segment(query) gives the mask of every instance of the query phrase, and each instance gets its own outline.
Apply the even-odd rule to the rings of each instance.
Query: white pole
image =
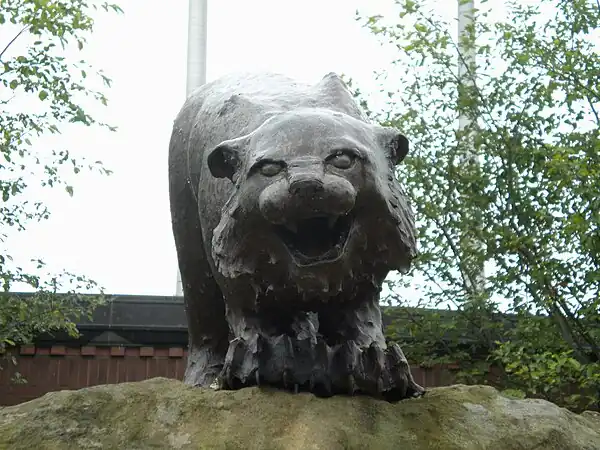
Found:
[[[458,77],[464,84],[470,87],[474,85],[476,54],[476,50],[474,44],[470,39],[468,29],[474,27],[474,0],[458,0],[458,46],[459,54]],[[466,114],[460,114],[459,119],[459,130],[461,131],[473,124],[471,120]]]
[[[207,44],[207,0],[189,0],[188,42],[187,69],[186,95],[189,96],[191,92],[206,82],[206,66]]]
[[[186,98],[198,87],[206,83],[207,38],[207,0],[189,0],[188,33],[187,72],[186,87]],[[178,269],[177,274],[176,291],[175,296],[183,296],[181,275]]]
[[[473,28],[475,24],[475,11],[474,0],[458,0],[458,47],[459,53],[458,76],[462,83],[469,89],[475,87],[476,77],[476,50],[473,33]],[[463,137],[466,141],[467,150],[464,155],[463,160],[464,165],[471,163],[478,163],[477,158],[477,154],[474,147],[474,140],[475,132],[473,128],[473,121],[471,117],[461,112],[459,116],[459,133],[466,129],[471,130],[468,134]],[[483,264],[474,275],[475,279],[472,287],[476,292],[480,292],[484,288],[485,274]],[[477,249],[478,243],[476,242],[468,242],[472,249]]]

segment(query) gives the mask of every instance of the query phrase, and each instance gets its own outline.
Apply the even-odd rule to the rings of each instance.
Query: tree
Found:
[[[507,1],[505,13],[497,10],[502,4],[482,0],[474,23],[461,46],[450,24],[438,17],[426,1],[396,0],[400,20],[374,16],[357,18],[385,44],[398,50],[390,69],[376,75],[387,100],[385,107],[370,114],[380,123],[399,128],[409,137],[414,151],[398,175],[403,180],[417,212],[421,252],[413,272],[430,281],[423,296],[427,306],[451,305],[478,330],[480,345],[486,349],[488,361],[498,364],[504,372],[504,386],[575,407],[587,407],[600,399],[600,121],[600,51],[593,38],[600,30],[600,4],[595,0],[540,0],[536,2]],[[469,71],[467,79],[457,77],[458,65],[466,57],[458,48],[468,48],[469,42],[477,46],[476,71]],[[468,278],[483,263],[489,268],[483,292],[474,292]],[[514,326],[498,326],[498,311],[513,315]],[[459,113],[472,119],[472,126],[459,132],[456,125]],[[482,246],[465,246],[463,237],[470,233]],[[461,158],[471,144],[477,159],[468,162]],[[357,89],[356,94],[366,105],[368,97]],[[466,136],[475,136],[470,144]],[[564,396],[569,389],[574,395]]]
[[[86,87],[99,80],[104,87],[110,87],[111,80],[100,71],[95,71],[83,61],[71,61],[65,55],[72,48],[82,49],[93,30],[94,21],[92,16],[98,11],[123,12],[117,5],[83,0],[0,0],[0,25],[6,33],[15,32],[7,42],[0,42],[0,190],[2,197],[0,208],[2,249],[0,253],[0,288],[4,293],[0,298],[0,356],[10,345],[28,343],[40,333],[62,330],[77,335],[75,321],[83,315],[90,315],[94,307],[102,302],[102,296],[82,296],[79,292],[98,287],[96,283],[84,276],[67,272],[56,274],[45,273],[43,259],[36,259],[30,267],[15,262],[6,245],[10,232],[25,231],[30,223],[47,219],[51,213],[42,201],[32,201],[31,189],[41,186],[45,188],[63,187],[71,197],[74,189],[68,182],[68,175],[86,170],[95,170],[105,174],[111,173],[98,161],[92,164],[73,156],[68,150],[50,149],[39,140],[48,135],[59,134],[66,124],[96,125],[114,130],[110,125],[96,121],[85,109],[84,104],[91,101],[107,105],[107,100],[102,92]],[[16,284],[27,285],[36,292],[32,295],[19,296],[10,293],[11,287]],[[26,44],[23,49],[17,48],[24,40]]]

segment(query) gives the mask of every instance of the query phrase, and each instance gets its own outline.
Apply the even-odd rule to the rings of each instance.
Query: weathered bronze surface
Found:
[[[362,393],[394,400],[421,395],[424,390],[414,382],[406,359],[398,345],[385,343],[378,300],[382,283],[390,270],[406,271],[416,253],[414,217],[393,170],[407,155],[409,143],[397,130],[370,124],[341,79],[330,73],[315,85],[305,85],[276,74],[230,75],[199,88],[188,99],[174,122],[169,155],[171,215],[189,324],[190,344],[185,383],[207,387],[217,380],[225,390],[262,384],[325,395]]]

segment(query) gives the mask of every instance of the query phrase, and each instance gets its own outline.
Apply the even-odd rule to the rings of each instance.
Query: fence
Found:
[[[71,347],[60,345],[48,347],[24,346],[13,353],[17,366],[3,364],[6,370],[0,370],[0,405],[11,405],[31,400],[52,391],[78,389],[95,385],[137,381],[158,377],[182,379],[185,370],[187,351],[182,347],[157,347],[93,346]],[[451,385],[454,379],[453,372],[457,366],[439,366],[431,368],[412,367],[413,375],[418,384],[428,387]],[[28,381],[24,384],[15,383],[11,380],[15,374],[15,369]]]

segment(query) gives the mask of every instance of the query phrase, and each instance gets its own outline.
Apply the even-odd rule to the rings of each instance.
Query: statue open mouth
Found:
[[[349,237],[353,222],[351,215],[333,215],[329,216],[319,216],[298,220],[274,227],[277,233],[298,265],[303,266],[332,262],[338,259],[342,254]]]

